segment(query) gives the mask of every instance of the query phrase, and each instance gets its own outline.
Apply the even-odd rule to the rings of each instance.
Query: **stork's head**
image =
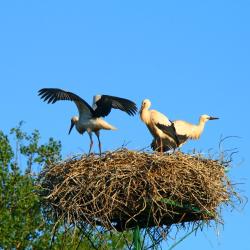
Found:
[[[147,109],[149,109],[151,105],[151,101],[148,99],[144,99],[142,102],[140,112],[141,114],[142,110]]]
[[[200,121],[203,122],[207,122],[209,120],[215,120],[220,118],[210,116],[205,114],[200,116]]]
[[[70,134],[72,129],[77,122],[78,122],[79,118],[77,116],[73,116],[71,119],[71,123],[69,131],[68,135],[69,134]]]

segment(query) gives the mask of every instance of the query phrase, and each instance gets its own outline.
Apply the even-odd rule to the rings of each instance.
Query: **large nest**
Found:
[[[44,206],[53,214],[54,218],[62,218],[68,223],[73,224],[86,223],[93,226],[101,226],[109,230],[114,228],[119,231],[138,227],[143,228],[167,226],[178,223],[216,220],[220,219],[220,209],[221,205],[230,203],[232,198],[235,194],[225,173],[225,166],[217,160],[207,159],[199,155],[190,155],[177,152],[169,155],[157,153],[138,152],[122,149],[114,152],[108,152],[100,157],[95,155],[76,157],[55,165],[48,166],[41,174],[40,181],[42,189],[41,194],[44,198]]]

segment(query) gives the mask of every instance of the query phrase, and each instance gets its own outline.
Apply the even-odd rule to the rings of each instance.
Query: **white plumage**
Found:
[[[90,153],[93,145],[92,132],[96,134],[99,144],[99,151],[101,155],[100,131],[101,129],[110,130],[115,130],[116,128],[108,123],[100,117],[105,117],[110,113],[112,108],[121,110],[125,112],[129,115],[135,115],[137,111],[137,108],[135,103],[127,99],[123,98],[106,95],[98,95],[93,97],[93,103],[92,107],[84,100],[76,94],[59,89],[55,88],[44,88],[39,90],[39,94],[43,100],[53,104],[57,101],[62,100],[66,100],[73,101],[76,105],[78,109],[79,116],[73,116],[71,119],[71,124],[69,134],[75,125],[77,131],[81,134],[87,131],[90,138],[90,142],[89,153]]]
[[[171,148],[176,148],[178,143],[176,140],[176,136],[174,128],[172,122],[164,115],[156,110],[149,110],[151,103],[149,99],[145,99],[142,103],[140,111],[140,116],[141,120],[145,123],[150,132],[154,138],[155,144],[157,149],[163,152],[163,145],[168,147]],[[159,124],[164,125],[164,131],[162,130],[155,125]]]
[[[182,120],[177,120],[173,121],[173,126],[174,126],[179,143],[178,142],[178,147],[180,147],[190,139],[199,139],[204,130],[206,122],[209,120],[214,120],[220,118],[210,116],[205,114],[200,116],[199,123],[197,124],[192,124]],[[167,127],[159,122],[156,126],[164,133],[168,133],[168,127]],[[166,145],[164,145],[165,151],[167,151],[171,149]],[[155,142],[151,143],[154,144],[154,143]]]

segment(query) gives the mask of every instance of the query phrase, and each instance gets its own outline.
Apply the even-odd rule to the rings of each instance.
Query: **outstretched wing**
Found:
[[[66,100],[73,101],[76,105],[78,109],[80,117],[81,115],[85,116],[87,115],[92,116],[94,115],[94,111],[90,105],[87,102],[77,95],[73,93],[65,91],[61,89],[55,88],[43,88],[38,91],[38,94],[41,98],[42,99],[49,104],[49,103],[53,103],[52,104],[60,100]]]
[[[112,108],[116,109],[120,109],[120,110],[125,112],[129,115],[135,115],[137,111],[137,108],[135,103],[127,99],[123,98],[106,95],[100,95],[102,96],[97,96],[93,98],[96,100],[94,104],[95,107],[94,112],[94,116],[97,117],[102,117],[106,116],[110,113]]]

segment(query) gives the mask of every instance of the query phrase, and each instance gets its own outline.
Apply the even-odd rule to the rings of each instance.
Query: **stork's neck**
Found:
[[[140,117],[143,122],[147,124],[149,123],[150,117],[150,112],[148,108],[143,108],[140,112]]]
[[[199,135],[203,132],[205,125],[206,121],[205,120],[200,118],[199,121],[200,122],[196,125],[197,129],[197,135],[198,135],[201,136]]]

